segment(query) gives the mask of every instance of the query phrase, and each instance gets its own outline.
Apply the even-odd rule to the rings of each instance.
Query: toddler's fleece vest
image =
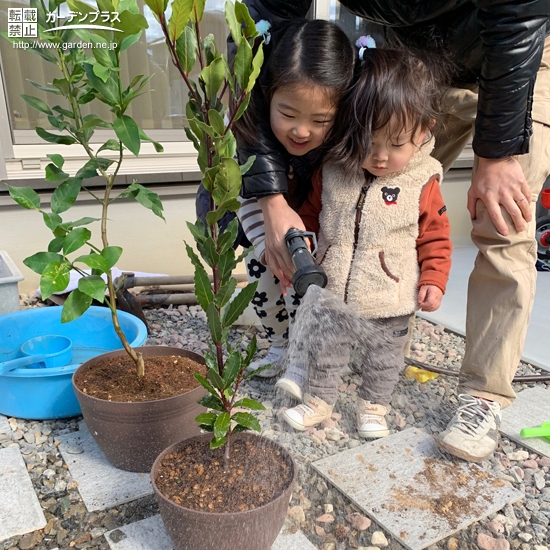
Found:
[[[339,166],[328,163],[323,167],[322,208],[320,215],[319,249],[317,253],[318,261],[326,271],[328,278],[327,288],[353,306],[363,316],[369,318],[386,318],[410,314],[417,309],[417,285],[419,278],[419,269],[416,246],[419,229],[419,211],[420,195],[425,184],[435,177],[441,182],[442,167],[438,161],[429,156],[434,145],[425,144],[413,157],[409,163],[402,171],[374,179],[371,184],[366,184],[363,172],[348,178]]]

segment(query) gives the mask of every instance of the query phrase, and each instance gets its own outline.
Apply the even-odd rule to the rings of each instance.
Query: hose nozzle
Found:
[[[304,296],[309,286],[314,285],[324,288],[328,281],[327,276],[322,267],[315,264],[313,254],[315,254],[317,247],[316,235],[312,232],[305,232],[292,227],[285,236],[285,241],[289,250],[296,271],[291,281],[297,295],[300,297]],[[314,244],[314,251],[310,252],[305,239],[307,237],[312,237]]]

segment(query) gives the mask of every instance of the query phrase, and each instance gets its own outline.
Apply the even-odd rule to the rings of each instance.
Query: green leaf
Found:
[[[52,213],[42,212],[43,220],[45,224],[51,231],[55,233],[59,225],[62,224],[62,219],[57,213],[53,212]]]
[[[94,65],[85,62],[83,66],[90,84],[102,96],[109,105],[117,105],[120,99],[118,87],[116,79],[111,75],[105,82],[94,73]]]
[[[51,133],[47,131],[40,127],[36,127],[35,130],[39,137],[46,141],[51,143],[55,143],[65,145],[71,145],[77,142],[75,139],[69,136],[65,136]]]
[[[144,0],[146,4],[157,17],[158,20],[164,13],[168,4],[168,0]]]
[[[240,164],[240,169],[241,175],[242,175],[246,174],[253,164],[256,159],[256,155],[249,156],[245,164],[241,165]]]
[[[64,78],[54,78],[52,82],[52,85],[59,90],[61,94],[65,96],[69,96],[71,92],[70,84],[68,80]]]
[[[57,105],[52,108],[52,111],[58,112],[60,114],[66,117],[74,119],[74,114],[73,112],[63,108],[59,105]]]
[[[112,163],[113,165],[114,160],[100,157],[96,157],[89,160],[80,168],[75,177],[85,179],[98,176],[98,169],[107,170]]]
[[[244,23],[244,27],[242,30],[243,36],[246,38],[251,38],[259,35],[254,22],[249,13],[247,5],[243,2],[237,1],[235,4],[235,11],[238,21]]]
[[[206,413],[202,413],[196,416],[195,419],[196,422],[202,424],[209,425],[213,426],[218,416],[213,412],[208,412]]]
[[[225,131],[225,124],[222,116],[218,111],[214,109],[210,109],[208,112],[209,120],[210,124],[217,134],[222,135]]]
[[[235,251],[231,248],[221,256],[218,266],[218,274],[220,278],[221,284],[225,284],[227,279],[231,274],[236,265],[235,258]]]
[[[58,214],[68,210],[74,203],[81,189],[82,179],[76,178],[70,178],[56,188],[52,196],[51,203],[51,208],[53,212]]]
[[[47,154],[46,156],[50,159],[57,168],[62,169],[65,161],[64,160],[63,156],[58,154]]]
[[[138,156],[141,143],[139,135],[139,129],[135,121],[127,115],[122,115],[115,118],[113,125],[114,130],[119,140],[136,156]]]
[[[196,374],[195,372],[194,377],[209,393],[217,398],[217,392],[214,388],[204,377],[197,373]]]
[[[69,178],[69,174],[66,173],[60,170],[55,164],[51,163],[46,166],[45,173],[45,178],[47,182],[54,183],[63,182]]]
[[[51,93],[58,95],[61,95],[61,92],[57,89],[55,88],[42,85],[29,79],[27,79],[33,86],[41,90],[46,92]]]
[[[225,210],[221,209],[222,208],[217,208],[216,210],[208,212],[206,216],[206,220],[208,224],[208,225],[212,226],[216,224],[223,216],[225,214]]]
[[[224,411],[223,406],[221,399],[212,395],[206,395],[199,400],[198,403],[203,406],[207,408],[216,410],[220,411]]]
[[[209,237],[206,233],[204,225],[199,225],[200,219],[197,219],[197,221],[194,225],[190,222],[185,222],[194,239],[198,243],[202,244]]]
[[[248,93],[241,104],[237,111],[237,112],[234,117],[233,122],[237,121],[244,113],[246,110],[250,101],[251,95]]]
[[[228,26],[234,43],[239,46],[242,39],[241,29],[241,25],[237,18],[234,1],[230,0],[226,0],[224,8],[225,15],[226,21]]]
[[[78,228],[74,229],[68,233],[65,239],[63,250],[65,255],[67,255],[79,249],[91,239],[91,232],[86,228]]]
[[[52,240],[48,245],[48,252],[55,253],[59,253],[62,249],[64,240],[64,236],[60,237],[57,237]]]
[[[236,288],[237,282],[236,278],[231,278],[228,283],[222,286],[218,291],[215,297],[215,302],[218,308],[222,308],[228,303]]]
[[[242,90],[246,90],[250,75],[252,71],[252,49],[247,40],[241,40],[241,41],[238,47],[234,62],[233,68],[237,83]]]
[[[194,8],[191,14],[191,20],[194,22],[200,22],[202,19],[205,8],[206,0],[194,0]]]
[[[225,69],[223,61],[221,57],[216,59],[209,65],[202,70],[199,77],[204,81],[206,88],[206,93],[207,97],[213,100],[220,89],[223,83],[225,75]]]
[[[139,13],[133,13],[129,11],[120,12],[120,22],[117,22],[117,28],[124,32],[117,32],[113,35],[116,42],[119,43],[127,36],[132,36],[149,27],[146,17]]]
[[[184,72],[188,74],[192,71],[197,59],[197,37],[194,30],[190,27],[186,27],[176,43],[176,54]]]
[[[227,443],[227,437],[224,437],[220,439],[213,438],[210,443],[210,449],[212,449],[212,450],[220,447]]]
[[[206,64],[210,64],[215,58],[220,57],[216,46],[214,34],[210,33],[205,37],[201,41],[201,46],[206,58]]]
[[[172,13],[168,23],[168,36],[172,42],[176,41],[181,35],[185,28],[190,18],[193,7],[193,0],[173,0],[171,5],[172,9]]]
[[[14,201],[18,204],[24,208],[31,210],[31,209],[38,210],[40,207],[40,198],[38,194],[33,189],[26,187],[15,187],[8,185],[9,194]]]
[[[114,246],[109,246],[104,248],[101,252],[101,256],[103,256],[109,269],[115,266],[119,259],[123,251],[122,247]]]
[[[225,389],[231,386],[236,380],[238,375],[241,370],[241,360],[242,358],[240,353],[238,350],[230,354],[225,364],[223,372],[224,388]]]
[[[154,140],[148,136],[147,136],[143,130],[139,129],[139,136],[142,141],[146,141],[152,143],[157,153],[161,153],[165,151],[162,145]]]
[[[45,266],[44,270],[42,272],[40,282],[40,289],[43,299],[46,299],[54,293],[64,291],[68,285],[70,280],[70,264],[54,261]]]
[[[25,94],[21,94],[20,97],[26,101],[29,105],[35,109],[48,115],[53,115],[53,114],[49,106],[43,101],[36,97]]]
[[[64,323],[70,322],[78,318],[89,308],[92,303],[92,297],[82,292],[78,289],[74,289],[70,294],[64,304],[61,315],[61,322]]]
[[[107,150],[120,151],[120,149],[121,145],[119,141],[113,139],[109,139],[98,149],[98,153],[103,150]]]
[[[264,43],[260,44],[252,62],[253,68],[251,73],[249,77],[248,84],[246,90],[249,94],[251,92],[259,75],[264,60],[263,45]]]
[[[103,273],[108,272],[109,268],[107,263],[104,257],[99,254],[93,252],[87,255],[80,256],[74,260],[74,263],[79,262],[83,263],[92,269],[97,270]]]
[[[214,435],[217,440],[220,440],[225,437],[230,427],[231,419],[230,415],[226,412],[221,412],[223,413],[219,414],[214,424]]]
[[[245,368],[249,366],[257,350],[257,338],[255,334],[248,344],[246,350],[246,356],[244,359],[244,364]]]
[[[103,303],[105,298],[105,293],[107,286],[104,280],[100,276],[96,275],[90,275],[79,279],[78,284],[78,290],[96,300]]]
[[[233,299],[225,313],[223,320],[223,326],[232,326],[233,324],[244,311],[254,296],[257,286],[257,281],[249,284],[241,290],[237,296]]]
[[[261,426],[259,422],[252,414],[244,412],[238,412],[233,415],[231,419],[240,425],[248,429],[254,430],[261,433]]]
[[[247,408],[253,410],[261,411],[266,410],[265,406],[256,400],[248,398],[244,398],[239,400],[234,403],[234,407],[238,407]]]
[[[233,72],[229,65],[226,54],[221,56],[222,58],[224,63],[226,76],[231,92],[233,95],[233,97],[237,97],[237,90],[236,92],[233,76]]]
[[[212,194],[212,196],[216,205],[220,206],[224,203],[235,200],[239,195],[242,179],[240,169],[238,164],[233,158],[224,158],[221,162],[221,170],[216,177],[214,188]]]
[[[225,254],[233,245],[238,234],[239,222],[238,218],[234,218],[234,219],[230,221],[221,235],[219,236],[217,244],[219,253],[221,255]]]
[[[82,132],[87,130],[94,129],[98,126],[103,127],[109,128],[112,126],[107,122],[96,115],[92,115],[92,117],[87,120],[78,130]]]
[[[41,275],[48,264],[55,263],[61,264],[63,261],[63,257],[62,255],[50,252],[38,252],[31,256],[24,259],[23,261],[24,265],[25,265],[33,271]]]
[[[201,245],[205,248],[202,248],[201,253],[203,250],[206,256],[204,259],[211,266],[217,265],[219,259],[219,255],[216,250],[216,246],[211,236],[204,241],[205,242]]]
[[[135,182],[134,182],[122,193],[118,197],[129,197],[133,198],[145,207],[151,210],[157,216],[164,220],[163,211],[163,206],[158,194]]]
[[[219,374],[216,368],[209,368],[207,374],[207,378],[217,390],[222,391],[225,389],[224,381]]]
[[[118,49],[119,52],[123,52],[135,43],[139,41],[142,34],[142,30],[138,33],[133,35],[127,36],[124,37],[119,46]]]
[[[198,303],[205,312],[214,299],[211,284],[205,269],[201,266],[199,267],[195,266],[194,285],[195,293]]]
[[[219,314],[214,303],[211,303],[206,310],[208,322],[209,327],[213,341],[216,343],[220,342],[222,337],[222,328]]]
[[[70,222],[66,224],[64,224],[64,226],[69,232],[72,228],[90,224],[96,221],[101,221],[101,218],[84,217],[74,222]]]

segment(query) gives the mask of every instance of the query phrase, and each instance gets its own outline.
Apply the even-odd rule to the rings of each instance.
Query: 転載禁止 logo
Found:
[[[120,22],[119,16],[119,12],[99,11],[93,11],[85,13],[70,11],[67,16],[61,16],[54,12],[47,12],[47,23],[56,23],[60,20],[66,20],[64,25],[57,26],[44,30],[44,32],[49,32],[61,29],[99,29],[123,32],[122,29],[118,29],[109,25],[116,22]],[[8,38],[34,38],[38,37],[38,17],[36,8],[8,8]]]

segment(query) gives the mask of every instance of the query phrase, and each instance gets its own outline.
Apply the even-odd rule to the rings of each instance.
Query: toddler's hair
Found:
[[[336,143],[328,155],[330,160],[341,164],[350,173],[360,170],[363,163],[370,151],[372,133],[391,122],[393,132],[396,136],[404,130],[413,130],[413,136],[419,131],[431,129],[440,115],[440,101],[443,85],[442,74],[431,68],[430,64],[416,55],[405,50],[372,48],[363,51],[363,61],[357,63],[354,82],[342,100],[334,138]]]
[[[310,20],[300,19],[290,23],[283,29],[273,35],[274,45],[260,78],[254,89],[249,107],[243,116],[235,125],[234,129],[240,143],[248,144],[253,142],[257,132],[257,127],[263,123],[269,124],[269,105],[276,89],[320,86],[326,89],[332,104],[337,105],[352,80],[355,53],[353,45],[344,32],[335,24],[325,20]]]

